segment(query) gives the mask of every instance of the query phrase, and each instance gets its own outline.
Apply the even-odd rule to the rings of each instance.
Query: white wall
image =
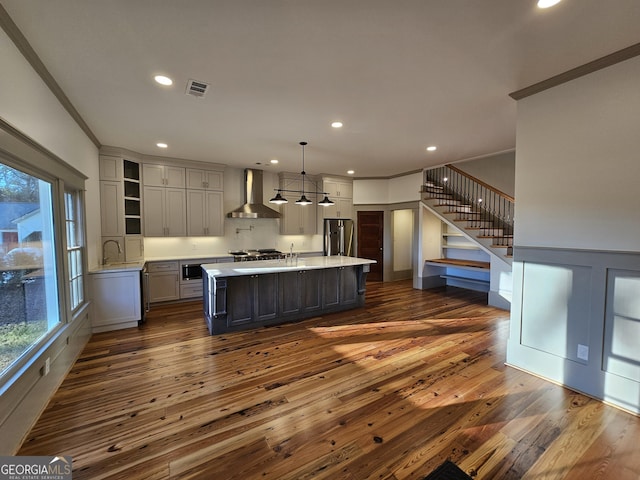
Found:
[[[390,204],[406,202],[420,201],[420,190],[422,183],[422,171],[388,179],[355,179],[353,183],[353,203],[356,205],[379,204]]]
[[[88,258],[96,263],[99,256],[100,232],[98,149],[84,133],[58,101],[38,75],[2,30],[0,31],[0,115],[5,121],[38,143],[87,176],[86,186],[88,250]]]
[[[519,101],[518,106],[516,170],[516,221],[515,245],[639,251],[640,223],[637,218],[640,201],[638,193],[640,138],[640,89],[637,82],[640,77],[640,58],[635,58]]]
[[[492,186],[504,193],[515,198],[515,151],[509,151],[481,158],[455,163],[454,166]]]
[[[420,201],[420,191],[423,179],[422,172],[416,172],[411,174],[395,177],[389,179],[388,192],[388,197],[389,203],[414,202]]]
[[[364,179],[360,180],[356,179],[353,182],[353,202],[355,205],[378,204],[389,204],[389,179]]]
[[[638,184],[640,173],[638,126],[640,122],[640,57],[636,57],[518,101],[517,126],[515,240],[513,274],[513,298],[507,363],[640,414],[640,304],[637,293],[640,282],[640,234]]]

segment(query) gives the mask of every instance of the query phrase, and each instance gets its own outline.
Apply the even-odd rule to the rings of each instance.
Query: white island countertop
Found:
[[[373,264],[378,262],[369,259],[345,256],[317,256],[315,257],[306,257],[291,261],[282,259],[278,260],[266,260],[242,262],[203,264],[202,267],[209,276],[214,277],[222,277],[252,275],[301,270],[323,269]]]

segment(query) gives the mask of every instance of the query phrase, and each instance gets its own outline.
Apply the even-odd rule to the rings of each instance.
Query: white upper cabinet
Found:
[[[99,155],[99,162],[100,172],[99,176],[100,180],[113,181],[119,181],[123,179],[123,165],[121,157],[106,155]]]
[[[143,165],[143,184],[146,186],[158,186],[180,188],[185,188],[186,183],[185,178],[186,177],[185,168],[173,166],[145,163]]]
[[[319,212],[321,212],[323,218],[337,218],[350,219],[354,218],[354,211],[353,206],[352,199],[349,198],[329,197],[334,203],[333,205],[323,207],[319,207]]]
[[[280,187],[284,190],[281,195],[288,199],[288,203],[280,206],[281,219],[280,222],[280,233],[284,235],[312,235],[317,233],[317,210],[316,208],[318,199],[315,192],[317,191],[315,178],[307,175],[304,184],[300,175],[288,173],[280,173]],[[310,205],[299,205],[294,202],[302,196],[303,189],[306,197],[314,203]]]
[[[118,237],[124,235],[124,214],[123,209],[124,205],[123,196],[122,183],[118,181],[100,181],[100,197],[101,219],[101,231],[103,236],[114,236]]]
[[[322,190],[327,193],[330,199],[339,198],[353,198],[353,184],[351,180],[347,179],[343,179],[324,177],[322,184],[323,185]]]
[[[144,216],[145,236],[167,237],[186,236],[186,190],[177,188],[152,187],[144,186]]]
[[[223,190],[223,171],[217,171],[186,168],[186,188],[191,189],[197,189],[221,191]]]
[[[219,236],[224,235],[223,193],[220,191],[209,191],[193,189],[187,190],[187,236]]]
[[[324,207],[320,207],[319,214],[324,218],[354,218],[353,202],[352,198],[353,194],[353,184],[352,180],[339,178],[323,177],[322,184],[322,189],[334,203],[334,205]]]

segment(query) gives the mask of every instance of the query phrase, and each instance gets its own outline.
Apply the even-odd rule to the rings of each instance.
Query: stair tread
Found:
[[[478,261],[457,259],[443,258],[433,259],[427,260],[428,263],[433,263],[447,265],[463,267],[468,267],[481,269],[486,270],[490,270],[490,262],[486,262]]]

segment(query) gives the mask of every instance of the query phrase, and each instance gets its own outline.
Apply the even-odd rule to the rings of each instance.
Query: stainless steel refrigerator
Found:
[[[353,249],[354,229],[354,222],[350,219],[324,219],[324,256],[334,255],[355,256]]]

